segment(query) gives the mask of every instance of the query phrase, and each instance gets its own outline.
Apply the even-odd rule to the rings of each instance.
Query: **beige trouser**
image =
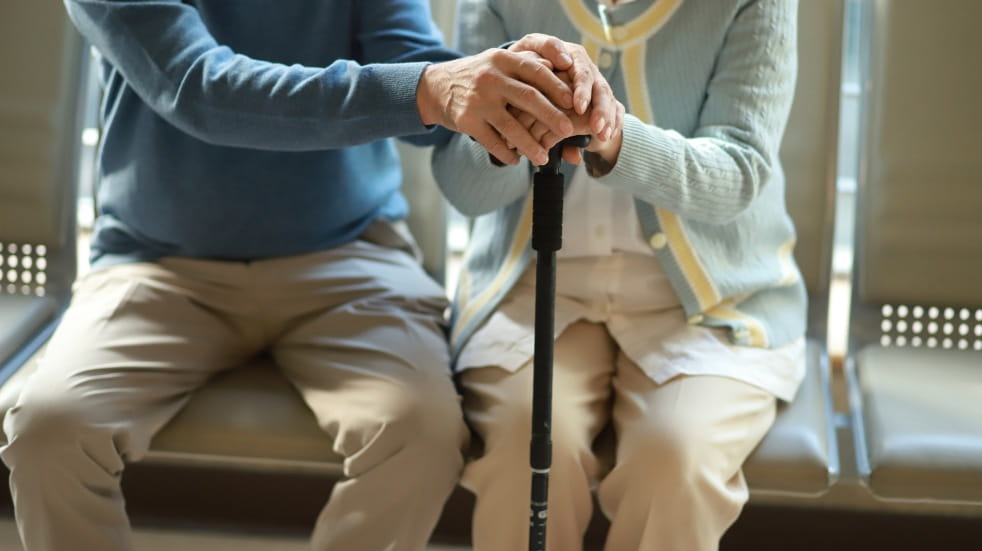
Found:
[[[361,240],[333,250],[301,256],[245,263],[174,259],[108,268],[84,276],[38,370],[28,381],[3,425],[10,442],[0,452],[9,469],[19,531],[28,551],[109,551],[133,549],[120,483],[125,462],[142,458],[154,434],[183,407],[192,391],[221,370],[230,368],[267,349],[304,399],[344,460],[345,481],[338,484],[317,521],[312,538],[314,549],[339,551],[422,550],[459,475],[467,433],[450,375],[441,317],[447,304],[442,291],[407,253]]]
[[[575,551],[582,548],[582,538],[592,514],[591,486],[603,473],[592,443],[610,419],[617,439],[614,465],[596,486],[600,507],[612,522],[605,546],[606,551],[706,551],[718,548],[719,539],[738,515],[749,494],[740,466],[773,423],[777,403],[772,395],[749,384],[718,376],[680,376],[658,386],[618,349],[602,324],[580,321],[570,326],[555,342],[552,439],[553,450],[549,489],[547,544],[550,551]],[[465,467],[462,483],[477,496],[474,524],[474,551],[510,551],[528,548],[529,448],[532,372],[530,362],[513,372],[495,367],[470,368],[461,372],[465,415],[484,442],[484,455]]]

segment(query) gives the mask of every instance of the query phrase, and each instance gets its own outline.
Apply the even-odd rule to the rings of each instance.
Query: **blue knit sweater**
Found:
[[[390,137],[417,135],[413,143],[435,143],[449,139],[448,131],[427,129],[420,120],[414,95],[426,62],[453,59],[457,54],[443,47],[424,0],[329,1],[213,0],[113,0],[65,0],[74,24],[101,55],[105,92],[101,112],[103,136],[99,154],[98,195],[99,212],[92,243],[92,259],[94,267],[173,256],[242,260],[303,253],[336,246],[356,238],[375,218],[400,219],[408,208],[400,192],[400,165]]]

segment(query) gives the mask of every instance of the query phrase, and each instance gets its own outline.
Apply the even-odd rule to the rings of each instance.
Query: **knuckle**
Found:
[[[539,94],[534,88],[528,87],[523,87],[519,92],[520,98],[527,102],[535,102],[538,98]]]
[[[474,57],[484,58],[491,61],[495,60],[497,55],[500,48],[488,48],[483,51]]]
[[[481,71],[475,76],[474,80],[474,84],[482,88],[486,88],[492,86],[496,84],[498,80],[498,76],[495,72],[489,71]]]
[[[550,72],[546,67],[546,65],[537,57],[534,59],[527,59],[523,60],[524,64],[524,68],[531,72],[536,76],[543,76]]]
[[[530,73],[534,74],[539,72],[543,68],[542,64],[530,56],[526,55],[522,55],[518,60],[517,66],[517,70],[522,73]]]
[[[503,63],[511,59],[514,54],[506,50],[499,48],[493,48],[486,51],[488,55],[492,62],[499,63]]]

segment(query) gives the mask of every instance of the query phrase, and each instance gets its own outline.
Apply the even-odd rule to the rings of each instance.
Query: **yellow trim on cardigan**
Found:
[[[760,321],[746,313],[736,310],[732,305],[732,301],[728,300],[723,303],[717,305],[706,312],[706,315],[719,319],[729,321],[741,322],[746,325],[746,328],[749,333],[749,340],[748,344],[755,347],[764,348],[768,348],[768,340],[766,332],[763,325]]]
[[[612,35],[612,41],[606,38],[603,25],[598,15],[590,11],[582,0],[561,0],[561,4],[569,18],[579,30],[585,34],[584,39],[589,39],[609,48],[616,49],[638,43],[642,43],[664,25],[681,5],[684,0],[657,0],[648,9],[628,23],[614,27]]]
[[[668,245],[672,251],[686,280],[689,284],[699,304],[700,311],[704,311],[720,303],[721,295],[715,285],[709,277],[705,268],[695,253],[679,217],[675,213],[656,206],[655,211],[660,223],[661,228],[668,238]]]
[[[590,58],[596,64],[598,61],[601,48],[601,45],[585,36],[582,36],[582,44]]]
[[[783,277],[777,284],[781,286],[789,286],[798,281],[798,273],[795,267],[793,256],[793,251],[795,244],[795,240],[791,239],[778,248],[778,255]]]
[[[642,43],[625,48],[621,57],[621,62],[625,86],[627,92],[631,113],[646,124],[654,125],[655,119],[651,105],[649,90],[647,85],[646,58],[647,49],[646,44]]]
[[[531,237],[532,221],[532,193],[527,196],[521,217],[517,226],[514,239],[508,255],[500,270],[493,281],[477,296],[471,301],[466,301],[466,295],[460,294],[462,302],[460,311],[461,315],[455,322],[451,337],[451,341],[459,338],[459,333],[470,321],[500,290],[504,285],[511,271],[515,269]]]
[[[678,215],[662,208],[656,207],[655,211],[663,231],[668,238],[668,243],[686,280],[689,284],[698,302],[700,311],[704,311],[720,302],[720,293],[709,277],[705,268],[695,253]],[[645,61],[647,45],[642,43],[625,49],[621,59],[622,67],[631,113],[645,124],[654,124],[654,114],[651,106],[647,80]]]

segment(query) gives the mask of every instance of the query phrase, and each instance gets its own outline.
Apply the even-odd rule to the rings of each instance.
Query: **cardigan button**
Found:
[[[668,241],[667,236],[663,233],[659,232],[652,235],[649,241],[650,246],[654,249],[661,249],[665,247]]]
[[[600,68],[605,69],[609,68],[613,63],[613,55],[608,51],[602,51],[598,57],[597,64]]]

